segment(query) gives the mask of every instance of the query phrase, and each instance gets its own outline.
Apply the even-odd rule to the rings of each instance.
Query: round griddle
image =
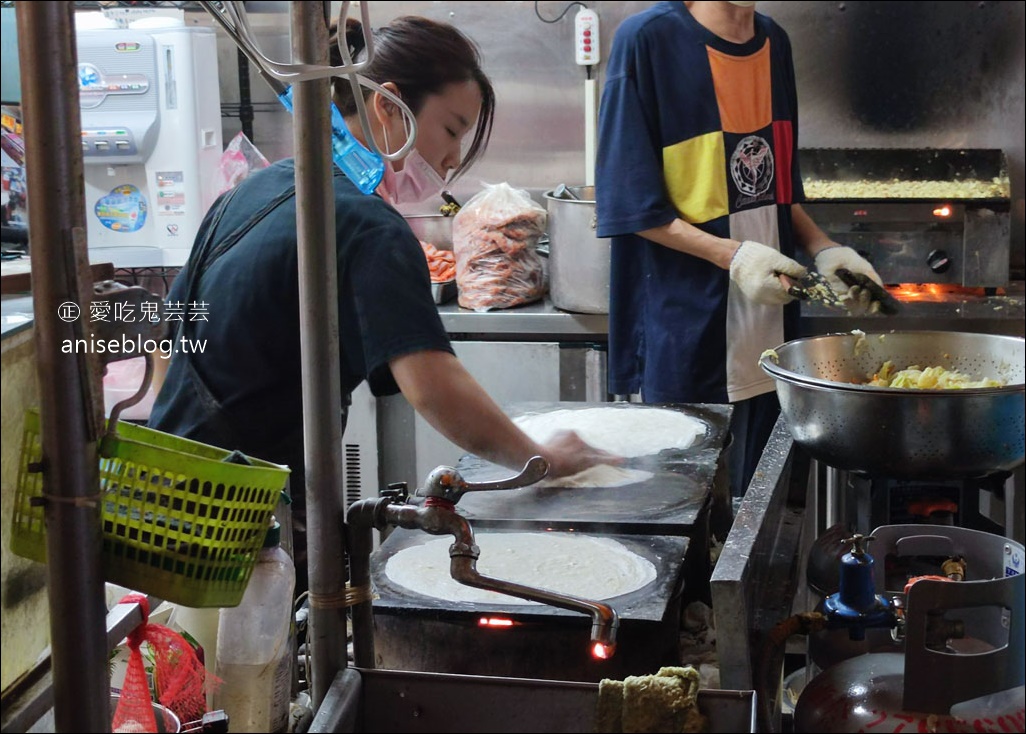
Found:
[[[414,530],[395,530],[371,557],[371,575],[376,595],[373,605],[376,665],[380,668],[516,678],[591,681],[645,674],[664,665],[679,664],[679,625],[683,583],[682,562],[690,541],[686,538],[607,535],[656,565],[657,578],[637,591],[601,601],[613,607],[620,617],[616,654],[605,660],[596,660],[590,653],[591,618],[585,614],[544,605],[506,605],[448,601],[418,594],[390,582],[385,573],[385,564],[394,553],[431,541],[436,537]],[[504,618],[511,626],[496,628],[481,625],[482,618]],[[494,528],[486,532],[521,532],[516,529]]]
[[[588,618],[582,613],[544,605],[509,605],[460,602],[422,595],[392,581],[384,570],[389,559],[400,551],[427,543],[438,537],[416,530],[396,529],[371,556],[371,577],[376,596],[373,605],[375,613],[416,614],[427,612],[438,618],[476,617],[484,613],[495,613],[538,621],[554,617],[576,617],[584,621]],[[688,538],[627,535],[601,535],[619,542],[628,550],[646,559],[655,566],[657,575],[652,582],[630,593],[601,601],[615,608],[622,620],[662,621],[669,603],[681,591],[681,569],[688,543]],[[493,528],[477,531],[476,535],[526,531],[510,528]]]
[[[585,488],[529,487],[513,490],[471,492],[464,495],[457,508],[476,527],[510,526],[573,529],[582,531],[634,533],[649,535],[694,535],[695,527],[701,520],[728,437],[730,406],[706,405],[556,402],[552,403],[521,403],[506,409],[511,417],[562,410],[580,410],[597,407],[624,410],[660,408],[679,411],[702,422],[706,428],[705,433],[686,449],[664,451],[658,454],[628,459],[624,467],[652,472],[653,477],[640,483],[612,488]],[[457,468],[468,483],[490,481],[509,476],[509,470],[468,454],[460,460]]]

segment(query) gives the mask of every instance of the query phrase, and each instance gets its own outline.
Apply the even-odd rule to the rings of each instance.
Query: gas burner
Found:
[[[1006,288],[969,287],[956,284],[940,283],[900,283],[887,286],[888,291],[898,300],[904,302],[942,303],[982,300],[995,295],[1006,296]]]

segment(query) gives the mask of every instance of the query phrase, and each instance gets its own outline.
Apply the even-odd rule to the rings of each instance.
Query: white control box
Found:
[[[591,9],[583,8],[575,15],[575,61],[577,65],[588,66],[598,64],[600,60],[599,21],[597,13]]]

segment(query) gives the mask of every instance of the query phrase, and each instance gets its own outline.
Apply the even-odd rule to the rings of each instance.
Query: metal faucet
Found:
[[[350,507],[347,517],[352,534],[351,563],[351,584],[354,588],[369,583],[369,556],[372,545],[370,529],[392,526],[420,530],[435,535],[454,535],[455,541],[449,551],[451,559],[450,572],[453,579],[460,583],[587,614],[592,618],[591,642],[593,655],[599,659],[613,656],[619,619],[616,611],[607,604],[481,575],[475,567],[480,553],[470,523],[456,511],[455,506],[466,492],[520,488],[534,483],[546,476],[548,465],[544,458],[537,456],[530,459],[518,475],[494,482],[467,483],[455,468],[441,466],[432,471],[422,487],[415,490],[415,497],[425,498],[422,504],[411,504],[403,492],[380,498],[360,500]],[[357,667],[373,667],[373,640],[370,600],[354,607],[354,656]],[[367,630],[366,636],[357,633],[358,619]]]

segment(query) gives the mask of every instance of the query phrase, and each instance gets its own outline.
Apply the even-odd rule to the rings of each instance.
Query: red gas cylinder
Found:
[[[819,675],[804,688],[795,709],[794,728],[796,732],[1020,732],[1026,730],[1026,687],[1022,686],[954,705],[948,715],[907,711],[903,705],[905,656],[897,653],[877,653],[855,657],[838,664]]]

